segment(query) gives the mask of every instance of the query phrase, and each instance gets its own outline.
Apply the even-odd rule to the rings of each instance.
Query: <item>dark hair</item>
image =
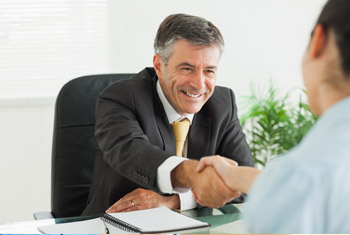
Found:
[[[348,75],[350,74],[350,0],[329,0],[325,5],[317,21],[317,24],[321,24],[327,29],[331,29],[335,33],[336,43],[340,53],[342,67],[345,74]]]
[[[195,16],[184,14],[174,14],[165,18],[165,20],[161,23],[159,27],[155,38],[154,45],[155,53],[160,56],[164,63],[167,63],[173,51],[172,50],[174,43],[179,39],[183,39],[187,41],[196,46],[208,46],[215,45],[219,46],[222,54],[224,46],[224,41],[222,36],[218,28],[210,22],[203,18]]]

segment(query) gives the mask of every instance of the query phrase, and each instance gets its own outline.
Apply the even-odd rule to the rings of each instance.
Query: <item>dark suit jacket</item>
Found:
[[[95,133],[99,150],[96,156],[93,180],[86,208],[83,213],[84,215],[102,213],[111,205],[126,194],[137,188],[141,187],[158,191],[156,182],[157,168],[169,157],[175,155],[176,148],[172,130],[156,90],[157,77],[153,68],[146,68],[138,74],[129,79],[114,83],[103,91],[98,98],[96,112],[96,128]],[[212,96],[197,114],[195,114],[189,131],[188,142],[188,158],[197,159],[206,156],[218,154],[233,159],[240,165],[253,166],[252,158],[238,119],[236,106],[233,91],[227,88],[217,86]]]

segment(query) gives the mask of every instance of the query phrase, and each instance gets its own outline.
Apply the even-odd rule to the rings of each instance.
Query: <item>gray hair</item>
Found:
[[[223,53],[224,47],[224,41],[222,36],[218,28],[206,19],[200,17],[183,14],[175,14],[167,17],[165,19],[160,25],[157,32],[154,42],[155,53],[159,55],[164,63],[166,64],[171,56],[173,52],[173,47],[176,41],[180,39],[183,39],[189,42],[195,46],[210,46],[215,45],[219,47],[221,53]]]

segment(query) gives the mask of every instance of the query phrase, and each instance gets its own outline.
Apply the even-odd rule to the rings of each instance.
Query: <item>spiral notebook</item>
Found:
[[[37,228],[40,232],[48,234],[61,234],[84,233],[89,233],[104,234],[108,233],[113,234],[148,233],[148,234],[155,233],[177,233],[201,231],[207,231],[209,224],[192,218],[173,211],[165,207],[158,207],[160,208],[155,208],[130,212],[105,214],[105,215],[99,218],[83,221],[51,225]]]

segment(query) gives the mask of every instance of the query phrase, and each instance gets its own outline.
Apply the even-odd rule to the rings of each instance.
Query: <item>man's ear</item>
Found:
[[[153,58],[153,65],[155,70],[158,77],[158,78],[162,79],[162,74],[163,66],[162,61],[159,55],[157,54],[155,54]]]
[[[310,54],[311,58],[316,58],[320,56],[326,45],[327,34],[324,26],[320,24],[317,24],[315,28],[311,39],[310,46]]]

